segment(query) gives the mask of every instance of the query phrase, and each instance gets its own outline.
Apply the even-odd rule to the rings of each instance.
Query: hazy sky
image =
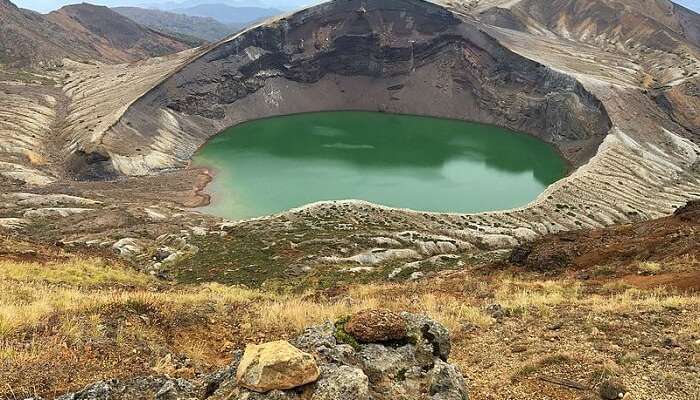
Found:
[[[43,12],[48,12],[59,8],[64,5],[84,2],[94,4],[110,6],[152,6],[168,4],[174,9],[173,5],[179,3],[186,3],[191,4],[196,2],[204,4],[207,3],[211,4],[216,3],[245,6],[254,6],[271,7],[283,9],[294,9],[319,1],[313,0],[194,0],[96,0],[9,0],[21,7]]]
[[[54,10],[66,4],[71,4],[78,3],[83,1],[95,4],[99,4],[111,6],[128,5],[152,5],[173,2],[184,2],[184,0],[11,0],[20,7],[32,9],[43,12]],[[201,3],[228,3],[232,4],[239,3],[242,5],[257,5],[287,9],[297,8],[307,4],[314,3],[314,0],[208,0]],[[676,0],[674,1],[700,13],[700,0]]]
[[[677,0],[679,1],[675,1],[675,2],[684,6],[697,12],[700,12],[700,0]]]

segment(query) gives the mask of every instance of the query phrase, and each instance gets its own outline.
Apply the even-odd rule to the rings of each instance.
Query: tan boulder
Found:
[[[265,392],[277,389],[281,390],[290,389],[314,382],[319,378],[320,373],[315,360],[313,356],[298,349],[285,341],[276,341],[258,345],[248,345],[241,360],[237,372],[237,381],[240,386],[258,392]]]

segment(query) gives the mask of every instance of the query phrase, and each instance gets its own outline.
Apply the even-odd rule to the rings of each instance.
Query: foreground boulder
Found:
[[[266,392],[277,389],[292,389],[316,381],[319,376],[319,370],[313,356],[298,349],[285,341],[277,341],[259,345],[248,345],[237,370],[237,380],[239,385],[248,389],[259,392]]]
[[[458,369],[447,362],[450,352],[450,335],[444,326],[426,316],[408,313],[394,313],[383,310],[361,313],[307,329],[291,343],[284,341],[248,346],[245,353],[236,352],[232,363],[228,367],[217,372],[191,381],[175,380],[165,377],[140,378],[132,380],[98,382],[77,393],[65,395],[61,400],[183,399],[238,400],[469,400],[465,381]],[[348,325],[356,325],[351,331],[360,333],[362,337],[356,337],[347,330]],[[381,320],[387,321],[388,326],[382,326]]]

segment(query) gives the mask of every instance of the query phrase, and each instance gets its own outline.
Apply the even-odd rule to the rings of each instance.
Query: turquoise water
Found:
[[[425,211],[452,212],[476,212],[505,209],[524,205],[535,199],[549,185],[565,175],[566,165],[552,147],[534,138],[489,125],[434,118],[365,112],[325,112],[278,117],[253,121],[230,128],[213,138],[195,154],[193,165],[210,168],[215,174],[214,180],[206,189],[212,196],[212,203],[202,211],[233,219],[239,219],[267,215],[321,200],[359,199],[390,206]]]

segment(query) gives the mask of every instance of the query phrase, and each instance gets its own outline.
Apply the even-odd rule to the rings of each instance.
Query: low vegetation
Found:
[[[159,374],[192,378],[227,364],[233,350],[243,348],[246,343],[289,338],[311,324],[338,320],[362,309],[381,308],[425,312],[446,325],[453,335],[453,359],[471,380],[473,399],[500,398],[563,398],[563,392],[583,396],[586,391],[550,382],[574,380],[582,387],[593,388],[602,375],[620,377],[643,398],[652,398],[660,392],[653,379],[681,381],[677,386],[662,385],[671,399],[698,392],[700,383],[693,378],[700,366],[697,350],[700,345],[700,296],[661,288],[646,291],[625,285],[591,283],[565,278],[544,279],[535,275],[515,275],[507,272],[446,274],[419,282],[387,284],[363,284],[292,293],[210,283],[194,284],[169,284],[133,270],[113,260],[60,253],[45,259],[32,261],[8,257],[0,261],[0,383],[0,398],[15,399],[37,394],[48,397],[81,387],[97,379]],[[675,377],[662,376],[659,371],[673,371]],[[642,376],[652,377],[652,383],[642,380]]]

